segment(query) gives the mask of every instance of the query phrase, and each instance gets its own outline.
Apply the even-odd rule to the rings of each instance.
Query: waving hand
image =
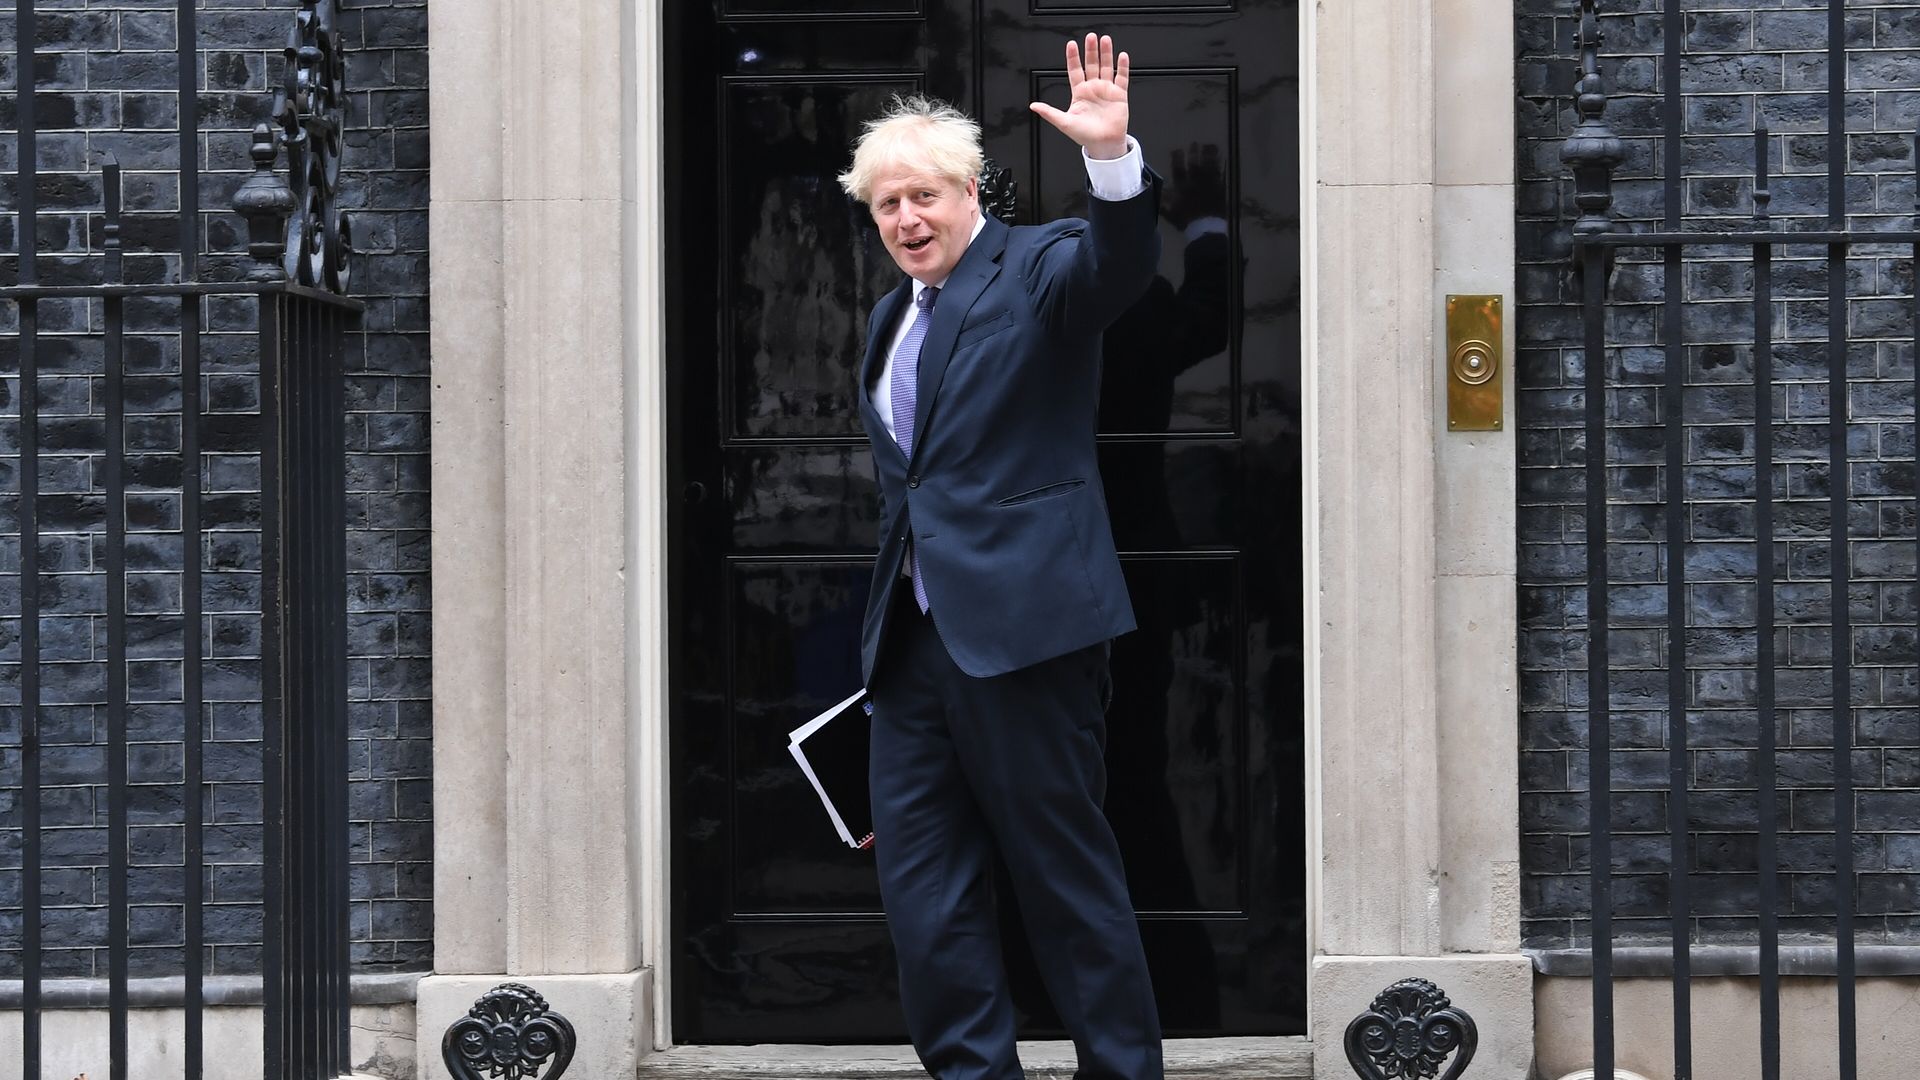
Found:
[[[1041,102],[1032,102],[1030,109],[1055,126],[1097,159],[1117,159],[1125,153],[1129,115],[1128,98],[1130,59],[1125,51],[1115,55],[1112,37],[1087,34],[1083,67],[1080,46],[1070,39],[1065,46],[1066,65],[1071,91],[1071,103],[1065,112]]]

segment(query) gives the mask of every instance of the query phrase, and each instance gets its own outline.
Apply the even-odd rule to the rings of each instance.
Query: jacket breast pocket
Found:
[[[956,340],[956,350],[964,348],[1001,333],[1013,326],[1013,311],[1003,311],[996,315],[962,329]]]

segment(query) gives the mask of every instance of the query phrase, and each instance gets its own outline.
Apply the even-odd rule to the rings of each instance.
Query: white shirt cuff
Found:
[[[1083,149],[1083,158],[1088,174],[1090,187],[1094,196],[1105,201],[1125,201],[1141,193],[1145,188],[1143,156],[1137,141],[1130,134],[1127,138],[1127,151],[1120,158],[1108,160],[1094,159]]]

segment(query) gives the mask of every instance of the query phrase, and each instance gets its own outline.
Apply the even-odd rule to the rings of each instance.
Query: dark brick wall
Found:
[[[1664,414],[1660,396],[1667,328],[1658,307],[1670,286],[1685,289],[1688,572],[1690,870],[1698,940],[1751,940],[1756,917],[1756,633],[1751,266],[1744,252],[1699,252],[1672,283],[1657,260],[1621,260],[1610,322],[1610,557],[1616,926],[1628,938],[1668,933],[1666,589]],[[1565,262],[1573,199],[1557,153],[1574,120],[1569,98],[1577,5],[1569,0],[1518,0],[1519,232],[1518,396],[1524,933],[1530,945],[1560,945],[1588,936],[1583,383],[1579,312]],[[1849,574],[1860,941],[1912,941],[1920,930],[1920,718],[1916,718],[1913,368],[1910,252],[1892,246],[1855,248],[1848,264]],[[1830,934],[1834,907],[1830,686],[1833,643],[1829,585],[1825,249],[1791,248],[1775,254],[1774,541],[1782,929],[1788,936]],[[1772,210],[1784,228],[1823,228],[1827,196],[1825,2],[1686,2],[1684,209],[1692,226],[1745,224],[1751,211],[1753,122],[1763,117],[1771,128]],[[1915,202],[1911,132],[1920,113],[1920,6],[1849,3],[1846,196],[1857,226],[1908,226]],[[1660,147],[1660,0],[1607,0],[1608,120],[1629,142],[1616,208],[1629,227],[1648,228],[1663,214]]]
[[[360,970],[425,969],[431,962],[426,0],[350,0],[341,18],[349,52],[350,123],[344,185],[355,229],[354,291],[368,306],[347,347],[348,468],[353,949]],[[42,523],[44,699],[42,767],[46,975],[105,974],[106,763],[102,439],[100,312],[71,302],[42,304]],[[207,939],[214,973],[257,971],[260,934],[260,770],[258,530],[257,385],[252,302],[218,298],[206,306],[205,526],[206,700]],[[129,279],[166,280],[178,274],[178,121],[173,0],[41,0],[37,44],[42,280],[97,276],[100,235],[101,177],[89,156],[110,149],[124,168]],[[129,623],[131,884],[135,974],[177,973],[181,966],[182,719],[180,707],[179,350],[176,315],[160,306],[128,305]],[[200,0],[205,276],[228,276],[243,242],[239,220],[224,210],[249,167],[247,130],[266,114],[292,17],[293,0]],[[0,406],[0,977],[18,976],[21,909],[20,715],[18,597],[17,377],[6,376]],[[14,207],[15,27],[10,4],[0,21],[0,211]],[[17,372],[17,312],[0,308],[0,371]],[[0,251],[15,251],[15,219],[0,218]]]

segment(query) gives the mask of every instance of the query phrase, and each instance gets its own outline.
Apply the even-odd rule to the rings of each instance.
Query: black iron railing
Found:
[[[348,914],[343,337],[360,304],[344,297],[350,237],[336,198],[341,149],[344,63],[331,0],[300,0],[285,53],[285,80],[253,142],[254,171],[233,204],[250,226],[249,258],[202,259],[196,0],[176,4],[179,129],[178,273],[163,281],[126,281],[120,169],[110,157],[101,163],[100,240],[96,249],[47,259],[40,254],[33,0],[15,0],[18,147],[15,278],[0,293],[17,310],[19,611],[22,873],[21,981],[22,1080],[42,1080],[44,985],[43,721],[48,569],[41,562],[44,536],[76,530],[70,508],[97,501],[102,511],[77,527],[101,555],[105,662],[106,806],[108,1080],[127,1080],[130,940],[128,732],[137,697],[130,692],[129,491],[152,491],[155,475],[177,470],[178,522],[140,522],[138,552],[179,575],[177,658],[184,751],[181,788],[183,1076],[202,1076],[206,964],[206,588],[212,532],[203,523],[212,456],[258,462],[257,507],[233,509],[234,496],[222,492],[224,524],[246,517],[257,536],[264,928],[259,950],[265,1025],[262,1075],[280,1080],[314,1080],[348,1073]],[[81,453],[98,462],[98,481],[85,496],[42,491],[50,447],[71,458],[74,447],[44,424],[42,360],[51,347],[72,356],[78,338],[101,345],[100,444]],[[136,377],[145,403],[176,394],[180,433],[170,466],[149,440],[139,448],[139,478],[129,477],[129,383]],[[207,342],[220,343],[222,372],[250,367],[257,376],[257,423],[234,423],[230,404],[204,401]],[[155,317],[171,317],[178,369],[131,366],[128,351],[129,314],[136,310],[141,339],[152,341]],[[233,334],[210,338],[204,328],[212,304],[253,306],[252,363],[233,355]],[[151,536],[178,530],[174,557],[158,556]],[[284,149],[290,174],[273,169]]]
[[[1628,149],[1606,123],[1598,0],[1580,0],[1580,70],[1574,96],[1578,122],[1562,153],[1574,176],[1579,218],[1572,229],[1584,324],[1587,656],[1592,1008],[1596,1077],[1610,1080],[1616,1069],[1614,1015],[1615,966],[1612,737],[1617,671],[1609,654],[1611,620],[1609,586],[1610,474],[1621,468],[1608,438],[1620,432],[1608,409],[1621,384],[1608,347],[1609,280],[1628,252],[1657,253],[1662,270],[1658,325],[1665,359],[1656,421],[1664,440],[1658,500],[1664,527],[1666,726],[1666,918],[1672,925],[1663,966],[1672,973],[1673,1077],[1693,1076],[1691,987],[1697,955],[1705,955],[1716,973],[1757,973],[1759,985],[1760,1076],[1779,1080],[1781,1045],[1781,828],[1776,561],[1784,551],[1776,526],[1775,351],[1785,339],[1776,331],[1775,253],[1824,264],[1826,455],[1825,557],[1830,608],[1831,848],[1831,944],[1792,946],[1797,972],[1833,976],[1837,985],[1835,1068],[1845,1080],[1858,1077],[1856,1028],[1854,724],[1850,702],[1855,662],[1850,610],[1849,465],[1849,254],[1868,244],[1920,258],[1920,231],[1855,228],[1849,217],[1844,4],[1828,5],[1825,220],[1796,220],[1783,230],[1771,212],[1770,135],[1763,121],[1754,125],[1750,220],[1697,230],[1682,222],[1685,181],[1682,48],[1687,35],[1681,0],[1665,0],[1659,145],[1663,160],[1664,218],[1651,231],[1621,232],[1612,220],[1614,175]],[[1689,624],[1690,513],[1705,502],[1689,490],[1689,424],[1737,420],[1728,416],[1688,416],[1688,312],[1682,275],[1704,248],[1721,260],[1747,252],[1752,276],[1751,456],[1755,479],[1742,501],[1752,509],[1754,727],[1731,741],[1753,746],[1755,901],[1755,955],[1728,966],[1725,954],[1742,947],[1696,942],[1690,793],[1693,789]],[[1809,538],[1808,517],[1782,522],[1796,541]],[[1653,949],[1629,949],[1631,963],[1644,974]],[[1909,333],[1920,326],[1920,300],[1908,299]]]

